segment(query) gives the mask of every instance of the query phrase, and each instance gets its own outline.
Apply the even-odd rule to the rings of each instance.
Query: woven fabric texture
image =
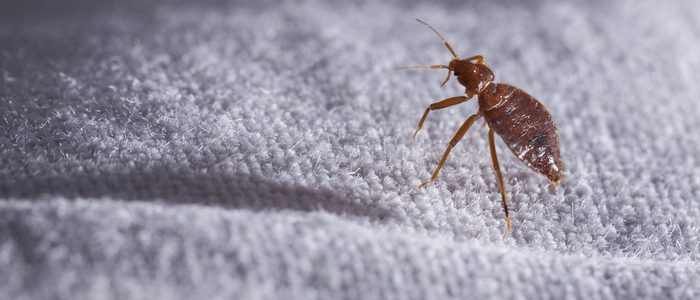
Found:
[[[700,18],[700,2],[606,1],[506,1],[438,3],[353,1],[340,4],[321,1],[57,1],[31,0],[0,3],[0,274],[0,299],[611,299],[700,299]],[[497,146],[509,198],[514,231],[502,241],[505,225],[496,178],[489,157],[487,131],[478,122],[452,151],[436,181],[419,190],[416,186],[429,178],[454,132],[477,107],[476,100],[432,113],[415,141],[410,136],[428,104],[465,92],[454,79],[441,89],[444,70],[396,70],[396,66],[449,63],[450,54],[431,30],[413,20],[418,17],[436,26],[462,56],[482,54],[500,82],[518,86],[544,103],[558,126],[566,172],[565,183],[553,191],[545,178],[524,166],[497,137]]]

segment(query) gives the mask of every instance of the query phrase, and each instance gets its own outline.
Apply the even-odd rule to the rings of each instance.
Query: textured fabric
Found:
[[[429,299],[700,298],[700,118],[700,6],[697,1],[536,2],[498,1],[471,3],[356,2],[336,4],[318,1],[286,2],[84,1],[3,1],[0,10],[0,299]],[[396,71],[398,65],[449,63],[450,55],[430,29],[414,21],[416,16],[432,24],[450,41],[461,56],[483,54],[499,81],[519,87],[543,102],[557,123],[566,171],[566,181],[554,192],[545,178],[526,168],[497,137],[497,147],[509,197],[514,232],[503,242],[505,224],[496,179],[489,156],[487,133],[479,121],[453,150],[437,180],[419,191],[416,186],[429,178],[454,132],[476,108],[475,101],[432,113],[415,141],[410,138],[423,110],[432,102],[464,93],[455,80],[439,89],[445,70]]]

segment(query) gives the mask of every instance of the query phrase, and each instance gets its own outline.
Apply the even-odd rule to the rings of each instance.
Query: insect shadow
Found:
[[[196,172],[161,168],[140,172],[102,173],[98,175],[64,175],[4,180],[0,185],[0,196],[22,198],[39,201],[47,196],[62,196],[70,199],[81,198],[97,198],[106,197],[127,201],[139,201],[172,204],[195,204],[220,207],[228,209],[245,209],[255,211],[268,211],[294,210],[303,212],[324,211],[340,215],[347,215],[379,220],[390,217],[392,211],[387,208],[357,200],[363,198],[354,191],[337,191],[332,189],[307,187],[302,185],[276,182],[259,176],[244,174],[194,174]]]

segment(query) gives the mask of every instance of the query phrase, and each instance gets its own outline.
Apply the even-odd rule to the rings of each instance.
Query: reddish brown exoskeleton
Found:
[[[474,122],[483,116],[490,129],[489,135],[490,154],[502,197],[502,202],[505,215],[507,232],[511,230],[511,226],[502,174],[498,162],[494,140],[494,133],[498,134],[515,155],[533,170],[547,177],[554,186],[562,181],[564,168],[560,155],[559,138],[554,122],[545,107],[533,97],[518,88],[506,84],[493,82],[494,78],[493,72],[484,64],[484,58],[478,54],[461,60],[448,42],[429,24],[417,19],[417,21],[427,26],[437,34],[454,57],[448,65],[434,65],[405,67],[415,68],[447,69],[448,73],[441,86],[448,82],[452,72],[466,89],[466,96],[456,96],[431,104],[425,111],[413,136],[414,138],[423,125],[430,111],[445,108],[465,102],[474,96],[478,95],[479,110],[465,121],[451,140],[431,178],[419,186],[419,188],[435,180],[450,151],[461,139]]]

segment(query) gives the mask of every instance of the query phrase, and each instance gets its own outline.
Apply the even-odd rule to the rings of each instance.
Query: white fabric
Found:
[[[36,1],[1,4],[0,26],[0,294],[3,299],[425,299],[699,298],[700,290],[700,136],[696,132],[700,124],[700,27],[697,2],[508,2],[423,4],[406,2],[332,4],[320,1],[247,3],[152,1],[103,2],[72,0],[59,3]],[[475,101],[431,113],[415,142],[410,137],[427,104],[464,93],[455,80],[439,89],[445,70],[396,71],[395,66],[449,63],[450,54],[431,31],[413,20],[416,16],[436,26],[462,56],[483,54],[499,81],[514,84],[536,97],[548,108],[558,125],[567,181],[553,193],[544,177],[529,170],[498,139],[497,144],[511,207],[513,235],[503,242],[504,220],[497,184],[488,153],[487,130],[475,126],[453,150],[437,180],[420,191],[415,187],[429,178],[453,133],[476,108]]]

